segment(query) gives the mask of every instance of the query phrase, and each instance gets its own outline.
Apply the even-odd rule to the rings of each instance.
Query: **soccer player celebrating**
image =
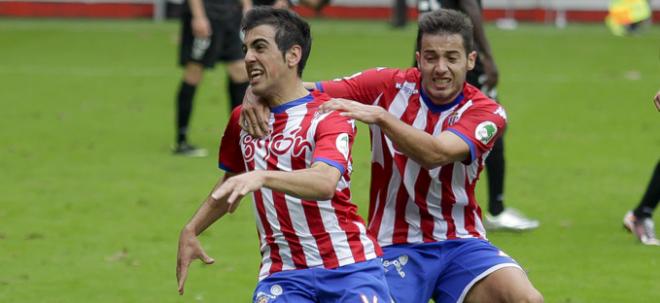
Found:
[[[308,24],[291,11],[261,7],[249,11],[243,23],[245,60],[253,93],[267,102],[271,112],[269,125],[273,130],[268,136],[261,138],[253,137],[241,130],[238,124],[240,109],[234,110],[222,139],[219,155],[219,166],[227,172],[180,234],[177,262],[177,281],[182,295],[190,261],[198,258],[208,264],[214,261],[203,251],[197,236],[215,221],[236,208],[241,197],[252,192],[262,257],[259,279],[253,298],[253,302],[391,302],[390,295],[379,256],[382,252],[375,240],[367,235],[363,220],[356,214],[356,207],[350,200],[351,148],[356,130],[354,121],[335,112],[322,114],[318,112],[319,106],[331,98],[320,92],[308,93],[300,78],[311,49],[311,38]]]
[[[473,49],[473,28],[468,18],[460,12],[442,9],[423,15],[419,23],[417,67],[404,70],[381,68],[366,71],[347,78],[317,83],[315,87],[331,96],[358,101],[332,100],[322,106],[323,110],[339,110],[343,116],[369,123],[372,137],[372,174],[368,232],[383,246],[386,276],[396,302],[427,302],[430,298],[437,302],[543,302],[543,297],[533,286],[518,263],[487,241],[474,190],[485,159],[506,126],[506,115],[503,108],[466,81],[466,72],[474,67],[477,54]],[[259,110],[251,109],[245,114],[248,129],[266,128],[253,118]]]
[[[418,11],[419,15],[441,8],[457,10],[466,14],[473,24],[474,46],[478,53],[475,63],[475,67],[467,73],[466,81],[484,92],[490,98],[497,101],[496,87],[498,83],[499,74],[483,24],[481,0],[418,0]],[[535,229],[540,225],[538,220],[528,218],[518,210],[510,207],[505,207],[504,202],[505,162],[503,136],[501,136],[494,143],[485,163],[486,171],[488,175],[488,212],[485,213],[484,224],[487,230],[502,230],[523,231]]]

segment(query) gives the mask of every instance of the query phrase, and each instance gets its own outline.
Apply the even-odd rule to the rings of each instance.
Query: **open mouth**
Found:
[[[440,89],[444,89],[450,86],[451,82],[451,78],[440,78],[438,79],[433,79],[433,83],[435,87]]]
[[[256,82],[264,75],[263,71],[259,69],[250,69],[248,73],[249,79],[251,83]]]

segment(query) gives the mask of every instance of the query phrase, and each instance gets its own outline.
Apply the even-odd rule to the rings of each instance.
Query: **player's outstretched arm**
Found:
[[[656,94],[654,98],[654,102],[656,107],[659,112],[660,110],[660,89]]]
[[[207,264],[211,264],[215,261],[206,254],[197,237],[200,234],[213,223],[229,211],[233,211],[237,207],[238,203],[231,205],[224,199],[214,199],[210,194],[205,201],[186,225],[185,225],[180,234],[178,246],[176,274],[178,286],[178,290],[181,295],[184,293],[184,287],[187,276],[190,263],[196,259],[200,259]],[[214,190],[220,187],[227,179],[234,174],[228,174],[214,186]]]
[[[188,3],[192,16],[191,24],[193,35],[198,38],[206,38],[210,36],[212,32],[212,29],[204,8],[203,0],[189,0]]]
[[[244,196],[261,188],[265,187],[278,192],[282,192],[302,199],[313,200],[326,200],[332,198],[335,192],[337,183],[341,175],[338,169],[322,162],[316,162],[310,168],[285,172],[286,171],[257,170],[242,174],[229,179],[221,186],[211,194],[217,199],[226,199],[231,204],[240,199]]]
[[[437,138],[421,130],[415,128],[401,121],[379,106],[367,105],[357,102],[349,100],[336,98],[325,103],[321,107],[321,111],[324,112],[335,110],[341,111],[343,116],[355,119],[368,124],[375,124],[380,127],[395,145],[396,149],[417,162],[424,167],[428,169],[440,166],[457,161],[462,161],[468,158],[470,154],[469,146],[458,136],[448,131],[444,131]]]

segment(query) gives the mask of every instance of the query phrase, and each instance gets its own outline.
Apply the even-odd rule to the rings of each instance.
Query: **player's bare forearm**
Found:
[[[483,24],[483,20],[480,8],[478,2],[475,0],[463,0],[458,2],[462,11],[468,15],[473,24],[475,41],[479,48],[480,55],[484,57],[492,60],[492,55],[489,43],[486,37],[484,28]]]
[[[417,162],[423,167],[428,169],[463,160],[469,157],[469,146],[458,136],[448,131],[444,131],[437,137],[423,131],[415,128],[401,121],[392,115],[388,113],[380,118],[377,124],[381,129],[393,143],[396,149]]]
[[[259,171],[263,174],[264,182],[264,186],[274,191],[283,192],[302,199],[313,200],[327,200],[332,198],[335,193],[337,184],[341,175],[339,170],[323,162],[316,162],[310,168],[288,172],[278,171]]]
[[[199,235],[211,225],[229,211],[230,205],[225,199],[216,199],[209,195],[187,224],[185,225],[184,230],[189,230],[193,231],[195,235]],[[219,187],[229,178],[234,175],[227,173],[214,187],[214,191]]]
[[[241,0],[242,10],[243,8],[243,13],[244,15],[250,10],[253,8],[253,1],[251,0]]]
[[[203,0],[189,0],[188,3],[191,13],[194,18],[206,18],[206,15],[203,3]]]

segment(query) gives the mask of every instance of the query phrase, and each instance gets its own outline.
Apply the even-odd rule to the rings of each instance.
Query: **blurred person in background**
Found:
[[[255,5],[270,5],[280,8],[288,8],[288,1],[282,0],[187,0],[184,6],[182,17],[181,36],[179,52],[179,63],[183,68],[183,76],[176,97],[176,143],[173,153],[177,155],[196,157],[203,157],[207,155],[207,151],[190,144],[188,140],[188,131],[193,108],[193,103],[196,91],[203,78],[205,69],[212,69],[218,61],[225,62],[228,75],[228,91],[231,109],[240,104],[242,100],[248,85],[248,79],[243,60],[242,41],[240,34],[240,23],[243,15]]]
[[[469,17],[473,24],[475,44],[478,55],[475,66],[467,75],[467,82],[483,91],[489,97],[498,102],[496,88],[498,83],[499,75],[483,25],[481,1],[473,0],[418,0],[418,10],[420,18],[423,14],[443,8],[461,11]],[[488,186],[489,198],[488,211],[484,219],[484,224],[488,230],[503,230],[522,231],[534,229],[539,226],[539,221],[527,217],[516,209],[505,207],[504,200],[505,162],[503,136],[496,141],[490,154],[486,159],[486,168],[488,176]]]
[[[660,246],[660,240],[656,238],[654,223],[652,219],[652,215],[660,200],[660,160],[656,165],[656,166],[647,188],[640,202],[635,209],[626,213],[623,219],[623,224],[626,229],[631,232],[645,245],[651,245]],[[658,111],[660,111],[660,91],[658,91],[654,98],[655,105]]]

